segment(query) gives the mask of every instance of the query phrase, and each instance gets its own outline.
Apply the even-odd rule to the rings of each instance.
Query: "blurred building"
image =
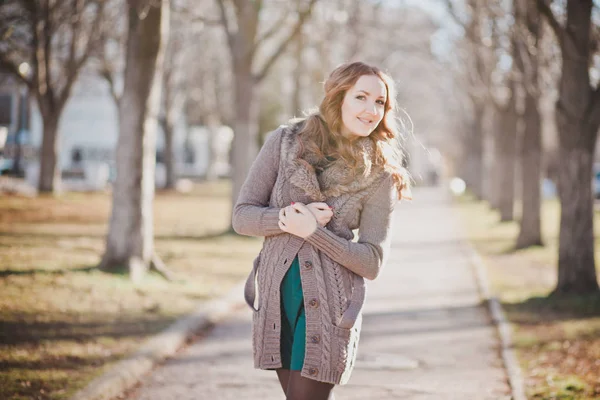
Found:
[[[84,72],[74,86],[71,97],[66,105],[60,120],[59,129],[59,153],[58,166],[68,189],[101,189],[115,177],[115,152],[118,136],[118,111],[115,103],[110,95],[105,81],[88,70]],[[4,165],[5,173],[13,168],[15,158],[19,153],[19,148],[16,144],[21,143],[21,156],[25,153],[27,157],[21,157],[21,168],[30,184],[36,187],[39,171],[38,150],[42,145],[43,121],[34,98],[30,98],[24,86],[17,83],[9,76],[4,76],[0,83],[0,165]],[[175,125],[174,138],[175,163],[178,176],[203,177],[208,173],[210,155],[207,144],[212,143],[209,130],[202,127],[189,128],[186,122],[185,116],[182,112]],[[164,165],[162,165],[165,139],[160,124],[158,124],[157,141],[157,186],[164,184]],[[228,156],[225,166],[220,156],[216,174],[223,175],[229,173]],[[218,140],[217,148],[227,146],[227,153],[230,140],[222,130],[217,130],[225,140],[225,145]],[[77,184],[69,181],[87,179],[88,182]]]
[[[24,174],[24,167],[26,160],[34,158],[34,154],[33,149],[29,142],[30,134],[30,102],[27,87],[9,74],[4,72],[0,71],[0,174],[6,174],[10,173],[20,175]]]

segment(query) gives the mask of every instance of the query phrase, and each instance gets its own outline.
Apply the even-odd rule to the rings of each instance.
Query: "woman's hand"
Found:
[[[317,220],[310,210],[303,203],[292,203],[294,204],[281,209],[279,215],[279,226],[282,231],[295,235],[304,239],[312,234],[317,228]]]
[[[315,202],[307,205],[306,206],[311,212],[315,217],[319,225],[323,227],[327,225],[331,219],[333,215],[333,210],[330,206],[325,203],[321,202]]]

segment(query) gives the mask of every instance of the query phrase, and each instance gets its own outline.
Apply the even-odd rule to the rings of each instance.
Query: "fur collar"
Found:
[[[314,201],[324,201],[328,198],[340,196],[347,193],[354,193],[366,189],[383,176],[383,168],[372,165],[371,161],[374,157],[375,151],[375,146],[370,138],[361,138],[357,140],[356,145],[361,147],[365,158],[365,173],[355,176],[344,160],[336,160],[326,169],[318,174],[314,166],[318,160],[313,155],[305,155],[304,159],[300,158],[302,147],[297,134],[303,123],[299,122],[290,126],[283,126],[282,152],[281,156],[285,163],[285,171],[290,183],[303,191]]]

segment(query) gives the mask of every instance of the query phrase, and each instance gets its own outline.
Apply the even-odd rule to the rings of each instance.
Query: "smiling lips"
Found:
[[[359,118],[356,118],[364,124],[369,126],[372,125],[373,121],[371,120]]]

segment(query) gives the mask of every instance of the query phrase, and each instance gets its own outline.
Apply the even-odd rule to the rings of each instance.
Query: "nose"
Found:
[[[369,113],[370,115],[375,116],[378,114],[378,110],[377,105],[376,103],[370,103],[365,106],[365,112]]]

